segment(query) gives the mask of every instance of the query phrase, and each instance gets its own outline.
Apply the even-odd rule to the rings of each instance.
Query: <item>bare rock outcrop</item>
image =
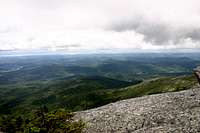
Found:
[[[194,74],[196,77],[200,85],[200,66],[198,66],[198,67],[194,69]]]
[[[191,89],[179,92],[173,92],[169,93],[159,94],[124,100],[114,103],[109,104],[101,107],[85,111],[77,112],[74,119],[81,119],[86,122],[87,125],[83,132],[92,133],[196,133],[200,132],[200,87],[195,87]]]

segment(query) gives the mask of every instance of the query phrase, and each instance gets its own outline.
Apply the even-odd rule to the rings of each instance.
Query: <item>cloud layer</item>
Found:
[[[0,50],[15,49],[27,49],[74,50],[83,50],[87,49],[91,50],[100,49],[160,49],[183,48],[200,48],[200,0],[194,0],[131,0],[80,0],[7,0],[5,1],[0,1]]]

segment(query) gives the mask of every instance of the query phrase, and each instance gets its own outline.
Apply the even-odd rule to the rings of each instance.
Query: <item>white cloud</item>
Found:
[[[118,48],[131,49],[159,49],[182,48],[199,48],[200,36],[200,0],[127,0],[58,0],[0,0],[0,49],[37,49],[39,48],[52,49],[113,49]]]

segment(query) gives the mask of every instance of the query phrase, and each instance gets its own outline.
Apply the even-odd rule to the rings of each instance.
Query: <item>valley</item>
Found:
[[[64,108],[70,111],[77,111],[89,109],[97,107],[120,100],[147,95],[160,93],[178,91],[188,89],[198,83],[193,75],[193,69],[200,64],[200,60],[198,60],[199,54],[163,54],[153,53],[143,54],[134,54],[94,55],[92,57],[89,55],[52,55],[34,56],[0,57],[0,64],[1,68],[9,66],[10,70],[6,72],[4,71],[0,71],[0,112],[1,115],[7,114],[20,115],[21,113],[29,115],[30,112],[35,109],[42,106],[46,106],[51,110],[59,108]]]
[[[47,119],[44,121],[55,121],[57,116],[61,120],[70,119],[74,115],[68,112],[78,112],[103,106],[107,104],[127,99],[141,97],[149,95],[187,90],[197,85],[197,80],[193,73],[193,69],[200,64],[200,55],[197,53],[180,54],[168,53],[163,54],[159,53],[148,53],[144,54],[140,53],[134,54],[112,54],[76,55],[50,55],[18,56],[0,57],[0,130],[9,132],[13,132],[13,130],[31,130],[31,132],[38,132],[38,124],[42,123],[43,119]],[[87,120],[83,121],[73,122],[74,126],[78,126],[77,131],[82,130],[87,122]],[[66,129],[70,131],[75,129]],[[21,129],[18,128],[19,125]]]

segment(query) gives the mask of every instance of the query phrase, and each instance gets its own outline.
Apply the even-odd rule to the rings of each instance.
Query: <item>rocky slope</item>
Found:
[[[187,133],[192,132],[190,133],[194,133],[200,132],[200,87],[195,87],[191,89],[179,92],[175,92],[153,95],[147,96],[125,100],[114,103],[109,104],[101,107],[76,113],[75,119],[81,119],[86,122],[87,125],[83,132],[96,133],[100,132],[105,133],[115,132],[122,133],[139,133],[143,132],[148,133],[161,133],[159,132],[166,133],[181,133],[179,132]]]

